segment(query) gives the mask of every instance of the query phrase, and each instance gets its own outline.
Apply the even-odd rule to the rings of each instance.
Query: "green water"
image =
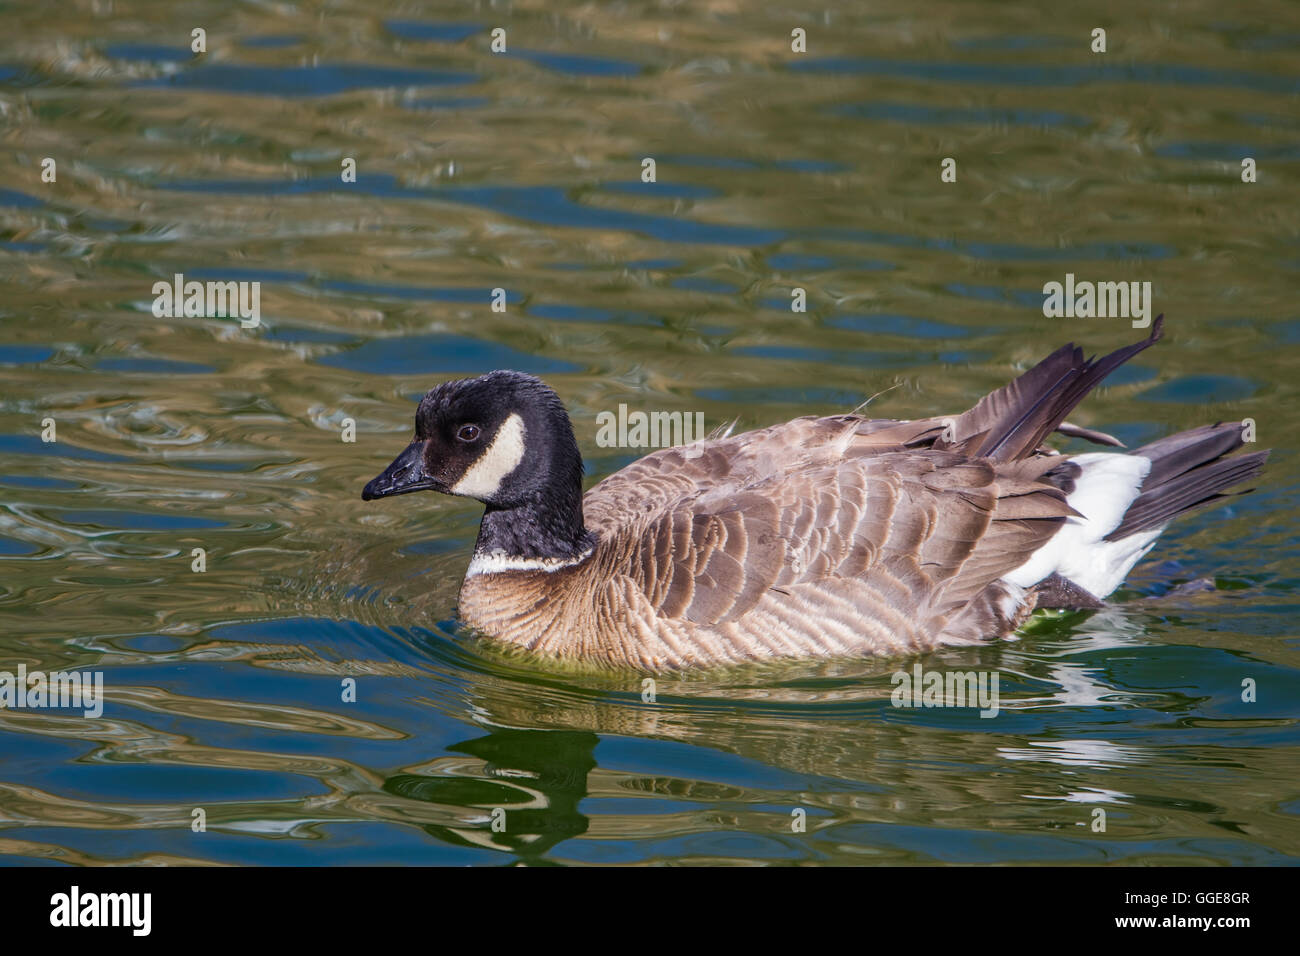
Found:
[[[1290,2],[1072,5],[1046,13],[1016,4],[825,3],[795,10],[760,4],[189,4],[101,1],[0,7],[0,669],[102,671],[107,701],[97,720],[70,710],[0,709],[0,858],[3,862],[408,863],[1294,863],[1300,856],[1300,652],[1297,647],[1296,388],[1300,262],[1300,11]],[[1045,319],[1041,289],[1069,273],[1088,281],[1149,281],[1167,335],[1071,417],[1134,444],[1206,422],[1252,417],[1273,458],[1257,493],[1176,523],[1105,612],[1040,617],[1015,641],[927,656],[925,669],[997,672],[1000,713],[891,706],[892,673],[914,661],[793,664],[660,678],[649,702],[639,674],[582,674],[494,652],[455,629],[452,610],[480,514],[474,503],[428,495],[362,504],[358,492],[407,441],[417,396],[444,379],[505,366],[545,376],[569,406],[592,482],[641,454],[596,445],[597,413],[609,410],[683,411],[749,428],[873,402],[874,415],[903,418],[960,410],[1066,340],[1100,353],[1141,336],[1125,318]],[[260,281],[261,323],[153,315],[155,281]],[[1204,576],[1217,591],[1168,595],[1172,587]],[[1093,28],[1107,29],[1107,53],[1089,51]],[[809,52],[791,53],[790,30],[802,26]],[[489,50],[495,26],[507,28],[507,53]],[[206,29],[207,53],[190,53],[193,28]],[[1242,158],[1256,160],[1257,182],[1242,183]]]

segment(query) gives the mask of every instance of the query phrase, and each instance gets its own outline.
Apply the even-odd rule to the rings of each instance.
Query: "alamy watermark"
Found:
[[[217,318],[238,317],[242,328],[251,329],[260,325],[260,281],[209,281],[185,280],[183,274],[176,273],[171,282],[161,281],[154,283],[151,291],[155,297],[152,308],[153,316],[160,318],[200,317]]]
[[[910,672],[898,671],[891,674],[891,683],[896,685],[890,697],[894,707],[937,707],[980,708],[980,718],[994,718],[999,710],[999,674],[995,671],[924,671],[920,663],[916,663]]]
[[[68,928],[89,927],[119,927],[131,929],[134,936],[148,936],[151,931],[152,894],[147,892],[82,892],[78,885],[72,885],[67,893],[56,893],[50,898],[51,910],[49,921],[51,926]]]
[[[62,672],[28,671],[25,664],[20,664],[16,673],[0,670],[0,708],[19,709],[82,709],[85,717],[98,718],[103,714],[103,673],[78,671]]]
[[[1073,273],[1066,273],[1065,282],[1048,281],[1043,287],[1043,314],[1050,318],[1092,318],[1120,317],[1132,319],[1132,328],[1147,328],[1152,322],[1152,294],[1150,281],[1108,282],[1076,281]]]
[[[597,429],[596,444],[601,447],[638,448],[659,448],[691,443],[705,437],[704,413],[628,411],[626,404],[619,404],[617,412],[601,411],[596,415]]]

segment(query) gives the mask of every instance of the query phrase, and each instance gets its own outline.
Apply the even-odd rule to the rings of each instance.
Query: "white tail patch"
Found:
[[[522,462],[525,452],[525,426],[520,416],[512,412],[500,426],[492,442],[455,485],[450,488],[450,493],[486,501],[492,498],[500,488],[502,481]]]
[[[1138,560],[1152,547],[1163,528],[1143,532],[1115,541],[1102,540],[1120,525],[1125,513],[1136,498],[1151,467],[1150,460],[1141,456],[1106,453],[1093,453],[1070,457],[1082,470],[1066,500],[1083,518],[1068,517],[1056,535],[1036,551],[1025,564],[1002,579],[1027,588],[1056,572],[1099,598],[1104,598],[1118,587]]]

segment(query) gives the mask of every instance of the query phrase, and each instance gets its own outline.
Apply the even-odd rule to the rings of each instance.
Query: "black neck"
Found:
[[[577,559],[591,549],[597,539],[584,527],[580,491],[575,494],[561,494],[539,495],[513,507],[488,506],[482,520],[475,548],[475,554],[500,552],[513,557]]]
[[[583,463],[568,416],[552,391],[544,407],[528,421],[531,460],[512,475],[507,486],[488,503],[480,528],[475,550],[477,554],[500,553],[519,558],[577,559],[591,549],[597,539],[584,526],[582,501]]]

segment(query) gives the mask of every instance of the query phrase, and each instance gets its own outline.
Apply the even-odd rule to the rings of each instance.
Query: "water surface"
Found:
[[[0,859],[7,863],[558,864],[1294,863],[1300,855],[1300,652],[1297,647],[1296,408],[1300,53],[1294,4],[1184,5],[1135,17],[1129,4],[1051,10],[975,1],[934,16],[909,3],[824,3],[806,13],[759,4],[372,4],[125,2],[5,7],[0,22],[0,669],[101,670],[109,698],[99,720],[64,710],[0,710]],[[639,453],[596,446],[597,413],[618,408],[692,412],[745,428],[872,403],[875,415],[904,418],[959,410],[1071,338],[1100,353],[1140,336],[1124,319],[1044,319],[1041,288],[1069,273],[1090,281],[1150,280],[1168,335],[1071,417],[1134,444],[1206,422],[1252,417],[1274,457],[1257,493],[1177,523],[1106,612],[1038,617],[1016,641],[928,655],[926,669],[998,672],[1001,713],[891,707],[893,661],[776,665],[661,678],[647,703],[639,674],[590,674],[496,653],[456,628],[453,603],[479,520],[474,503],[426,495],[362,504],[358,491],[407,441],[418,395],[444,379],[506,366],[545,376],[570,408],[592,483]],[[262,323],[154,316],[152,284],[174,276],[261,282]],[[1108,54],[1087,49],[1096,25],[1108,27]],[[493,26],[508,28],[508,53],[488,49]],[[808,53],[789,51],[793,27],[808,29]],[[957,183],[939,182],[942,158],[957,159]],[[207,29],[208,53],[189,52],[194,27]],[[1258,182],[1240,182],[1244,156],[1258,161]],[[1167,593],[1205,576],[1215,591]],[[57,159],[57,181],[40,179],[45,156]],[[640,181],[645,157],[656,159],[657,182]],[[807,312],[790,311],[794,288],[806,290]]]

